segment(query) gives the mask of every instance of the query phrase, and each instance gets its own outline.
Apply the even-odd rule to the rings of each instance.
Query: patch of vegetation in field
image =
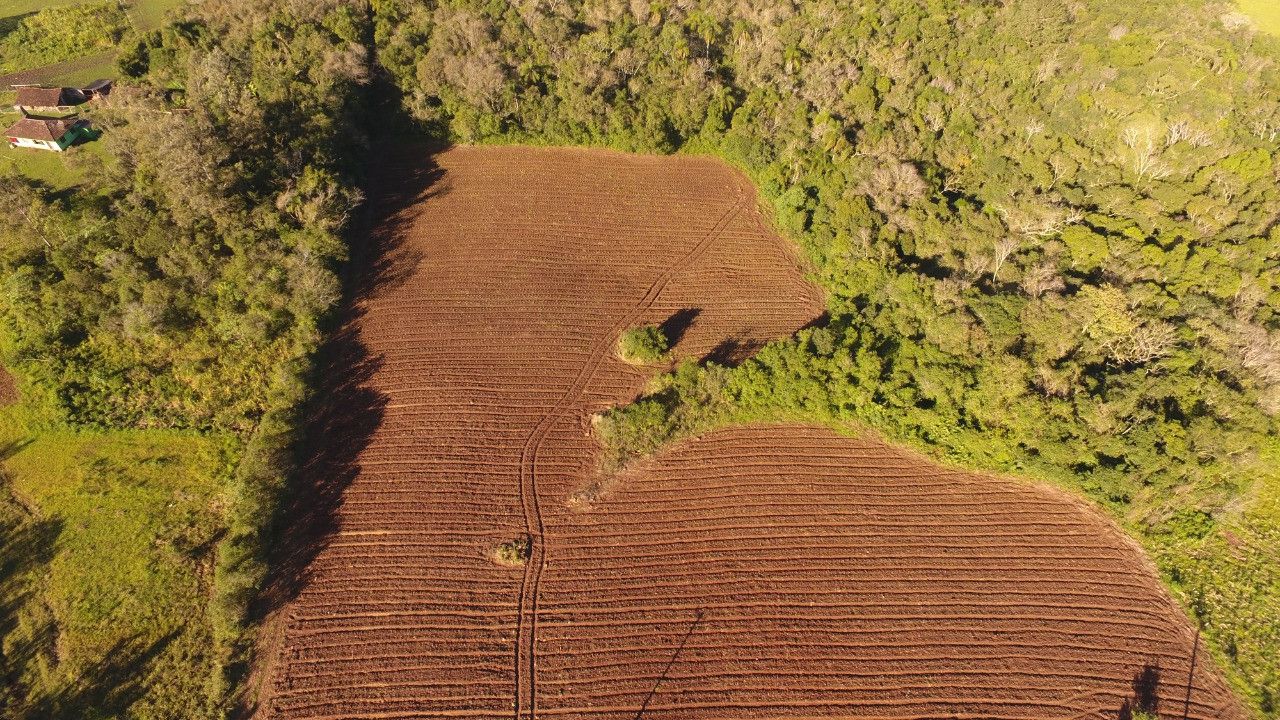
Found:
[[[528,560],[531,548],[531,539],[523,537],[499,544],[490,550],[489,557],[495,563],[508,567],[523,567]]]
[[[21,18],[14,29],[6,33],[0,41],[0,74],[46,65],[112,49],[131,31],[131,24],[124,5],[116,0],[75,5],[49,7]]]
[[[32,420],[29,406],[0,410],[0,447],[4,448],[0,509],[0,672],[7,680],[0,696],[0,717],[13,720],[115,717],[209,718],[218,698],[209,696],[216,669],[208,610],[211,593],[213,549],[223,529],[223,496],[230,445],[219,438],[158,431],[82,432],[52,429]]]
[[[404,106],[424,127],[459,140],[604,145],[626,150],[714,153],[749,173],[773,211],[778,229],[805,248],[829,297],[830,321],[733,368],[683,366],[657,391],[604,423],[618,461],[714,423],[789,418],[866,426],[960,464],[1045,478],[1095,499],[1139,537],[1168,572],[1182,561],[1178,587],[1236,593],[1237,600],[1200,606],[1208,636],[1240,693],[1273,717],[1280,642],[1254,619],[1270,597],[1249,580],[1252,558],[1274,567],[1274,515],[1243,513],[1268,469],[1260,449],[1280,434],[1280,194],[1280,53],[1218,4],[1173,2],[1065,4],[1051,0],[996,4],[894,0],[852,4],[821,0],[758,11],[739,5],[634,5],[616,14],[582,2],[509,13],[483,1],[437,6],[388,1],[377,6],[379,56],[404,92]],[[1232,532],[1241,546],[1184,543],[1183,519],[1198,513],[1212,521],[1206,539]]]
[[[659,326],[650,324],[628,329],[621,334],[618,341],[618,356],[626,362],[634,364],[652,364],[663,360],[669,352],[669,340]]]
[[[1260,30],[1280,36],[1280,4],[1272,0],[1237,0],[1241,10],[1251,18]]]

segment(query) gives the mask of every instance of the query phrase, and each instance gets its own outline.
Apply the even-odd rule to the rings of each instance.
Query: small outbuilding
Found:
[[[92,100],[109,95],[114,86],[114,81],[109,79],[99,79],[81,89],[81,92],[85,94],[87,100]]]
[[[71,118],[45,119],[41,118],[23,118],[7,129],[5,134],[11,147],[49,150],[61,152],[86,135],[89,125],[88,121]]]
[[[91,95],[83,90],[75,88],[53,88],[26,86],[16,87],[15,111],[25,115],[30,114],[64,113],[72,111],[75,107],[84,103],[90,99]]]

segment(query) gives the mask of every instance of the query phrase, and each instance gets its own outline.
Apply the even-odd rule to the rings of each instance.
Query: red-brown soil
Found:
[[[19,394],[17,388],[16,380],[8,370],[0,365],[0,407],[5,407],[15,403],[19,400]]]
[[[569,499],[593,477],[600,451],[590,434],[590,414],[635,397],[654,370],[627,366],[612,355],[620,331],[645,322],[668,322],[681,356],[731,356],[795,331],[821,314],[820,295],[804,281],[788,248],[765,228],[747,180],[710,159],[637,157],[599,151],[461,148],[435,155],[403,150],[391,163],[363,290],[330,353],[332,385],[315,412],[315,453],[272,593],[278,636],[267,659],[260,715],[272,718],[474,718],[999,717],[1113,717],[1139,669],[1157,661],[1162,669],[1161,709],[1183,711],[1193,639],[1185,618],[1164,594],[1136,548],[1094,512],[1058,493],[943,469],[891,448],[810,428],[750,428],[688,442],[620,478],[586,508],[571,509]],[[1202,656],[1196,667],[1187,717],[1239,717],[1241,711]],[[527,536],[533,543],[524,567],[493,563],[492,548]]]
[[[1115,717],[1121,703],[1133,696],[1133,677],[1148,666],[1161,668],[1155,691],[1163,717],[1242,717],[1242,711],[1203,654],[1191,669],[1194,636],[1183,613],[1161,589],[1139,549],[1102,515],[1060,491],[941,468],[911,453],[817,427],[773,426],[720,431],[680,445],[624,474],[585,513],[556,515],[547,530],[555,563],[542,575],[540,715],[632,718],[643,705],[645,718],[727,717],[1040,718]]]

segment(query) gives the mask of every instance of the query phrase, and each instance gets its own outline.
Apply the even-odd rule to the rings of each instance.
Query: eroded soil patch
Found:
[[[13,375],[5,368],[0,365],[0,408],[6,407],[15,403],[20,399],[16,381]]]

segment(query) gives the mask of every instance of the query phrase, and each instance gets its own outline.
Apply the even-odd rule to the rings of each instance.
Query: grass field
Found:
[[[212,573],[212,548],[222,531],[222,483],[232,448],[221,438],[166,432],[77,432],[55,429],[30,401],[0,411],[0,456],[3,460],[0,505],[0,672],[8,681],[0,692],[0,718],[7,720],[126,717],[149,718],[199,718],[208,716],[206,684],[212,676],[210,625],[205,614]]]
[[[184,0],[133,0],[128,3],[130,15],[137,29],[146,30],[156,28],[162,23],[167,12],[180,6]],[[10,19],[48,8],[79,4],[85,0],[0,0],[0,19]]]
[[[1276,0],[1238,0],[1240,8],[1253,19],[1259,28],[1269,33],[1280,34],[1280,3]]]
[[[43,182],[55,188],[66,188],[80,183],[85,177],[85,169],[78,161],[85,153],[96,152],[92,147],[92,143],[71,149],[62,153],[21,148],[13,148],[4,143],[0,148],[0,170],[12,168],[20,174]]]
[[[38,84],[58,86],[82,86],[98,79],[117,77],[118,71],[116,65],[117,51],[113,49],[107,51],[25,70],[4,77],[9,84]]]
[[[0,18],[10,18],[36,12],[43,9],[77,4],[83,0],[0,0]]]
[[[114,77],[118,74],[115,65],[116,50],[99,47],[88,53],[71,53],[54,57],[36,55],[29,58],[21,48],[0,44],[0,65],[7,65],[3,75],[3,84],[26,83],[81,85],[97,79]],[[123,46],[135,41],[138,34],[160,27],[170,12],[182,5],[183,0],[133,0],[126,4],[127,21],[132,30],[125,33],[118,45]],[[84,0],[53,0],[49,2],[38,2],[34,0],[0,0],[0,41],[17,27],[24,17],[40,10],[81,4]]]
[[[68,188],[85,180],[91,166],[96,165],[92,160],[100,159],[111,161],[102,142],[92,142],[72,147],[62,153],[26,148],[12,148],[6,143],[0,143],[0,172],[12,169],[22,175],[45,183],[54,188]],[[21,117],[13,113],[0,113],[0,129],[7,127]],[[12,101],[12,93],[0,93],[0,107]]]
[[[129,7],[129,12],[136,29],[144,31],[160,27],[163,23],[168,12],[181,6],[185,0],[134,0]]]

